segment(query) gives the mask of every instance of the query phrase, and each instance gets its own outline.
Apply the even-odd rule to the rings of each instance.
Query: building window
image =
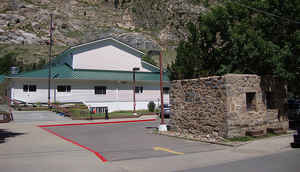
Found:
[[[23,92],[36,92],[36,85],[23,85]]]
[[[28,86],[29,85],[23,85],[23,92],[28,92],[29,91]]]
[[[135,87],[135,93],[143,93],[143,87],[142,86],[139,86]]]
[[[36,85],[29,85],[29,92],[36,92]]]
[[[256,109],[256,93],[254,92],[250,92],[246,93],[246,99],[247,111],[255,111]]]
[[[71,86],[69,85],[58,85],[57,88],[57,92],[71,92]]]
[[[269,92],[266,92],[265,94],[266,98],[265,96],[265,102],[267,109],[275,109],[276,107],[275,106],[274,97],[273,93]]]
[[[163,94],[169,94],[169,92],[170,88],[168,87],[163,87]]]
[[[104,86],[95,86],[95,90],[94,88],[95,92],[95,94],[106,94],[106,87]]]

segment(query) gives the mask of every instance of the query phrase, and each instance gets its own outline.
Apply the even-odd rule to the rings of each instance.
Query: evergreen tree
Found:
[[[220,75],[228,73],[245,73],[263,75],[269,75],[277,76],[283,79],[292,80],[297,79],[296,71],[299,66],[300,62],[300,0],[294,0],[283,1],[273,0],[255,0],[251,1],[245,0],[237,0],[233,1],[227,1],[211,8],[209,12],[201,14],[198,21],[188,24],[189,36],[187,40],[181,41],[177,49],[177,56],[175,61],[169,68],[171,75],[171,79],[176,79],[193,78],[210,75]]]

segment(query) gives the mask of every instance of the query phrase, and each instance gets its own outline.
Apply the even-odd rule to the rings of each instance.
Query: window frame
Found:
[[[145,91],[144,90],[143,86],[136,86],[135,89],[135,94],[141,94]]]
[[[23,84],[23,92],[29,92],[29,85],[25,84]]]
[[[35,85],[29,85],[29,89],[28,87],[29,92],[36,92],[37,88],[37,86]]]
[[[23,84],[23,92],[36,92],[37,90],[37,85],[31,84]]]
[[[94,86],[94,94],[97,95],[106,95],[107,93],[107,87],[105,86]]]
[[[56,90],[58,91],[56,92],[62,93],[69,92],[67,93],[71,92],[71,85],[57,85]],[[58,88],[61,87],[60,89]]]
[[[256,111],[257,105],[257,100],[256,96],[257,96],[256,92],[246,92],[246,110],[249,111]]]

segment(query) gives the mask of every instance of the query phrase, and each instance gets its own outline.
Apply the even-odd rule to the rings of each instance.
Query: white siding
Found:
[[[11,98],[31,103],[34,102],[47,102],[48,99],[47,80],[42,81],[40,80],[25,80],[14,79],[11,83],[12,87],[11,90]],[[29,85],[36,85],[37,89],[36,92],[23,92],[23,86],[24,84]]]
[[[108,45],[103,47],[97,48],[87,51],[80,52],[73,55],[73,68],[76,69],[80,69],[101,70],[109,70],[128,71],[132,71],[133,66],[134,67],[139,67],[140,71],[149,72],[149,70],[142,67],[141,58],[134,55],[124,50],[119,48],[112,45]]]
[[[117,110],[131,110],[133,106],[133,94],[132,85],[130,82],[126,83],[108,82],[103,81],[63,80],[55,80],[51,85],[51,101],[54,102],[54,96],[56,101],[61,102],[84,102],[91,106],[95,107],[99,105],[108,106],[110,111]],[[48,101],[48,83],[46,79],[40,80],[29,80],[15,79],[11,82],[12,86],[11,92],[12,94],[12,98],[30,103],[34,103],[38,102],[45,103]],[[137,83],[136,86],[143,86],[143,93],[136,94],[137,109],[147,109],[147,105],[149,101],[160,102],[160,96],[159,83]],[[71,92],[54,92],[53,88],[57,89],[57,85],[71,85]],[[94,90],[94,86],[106,86],[107,90],[105,95],[95,95]],[[23,84],[37,85],[37,92],[23,92]],[[169,95],[164,95],[164,103],[169,103]]]

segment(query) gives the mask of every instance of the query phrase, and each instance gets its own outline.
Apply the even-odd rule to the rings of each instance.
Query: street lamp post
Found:
[[[161,113],[160,113],[161,118],[161,122],[159,126],[159,131],[167,131],[167,126],[164,121],[164,107],[163,90],[163,70],[162,55],[161,51],[156,50],[152,51],[156,54],[159,54],[159,59],[160,75],[160,98],[161,104],[160,102],[161,109]]]
[[[51,63],[52,53],[52,33],[53,29],[52,26],[53,20],[53,16],[54,15],[50,14],[50,34],[49,49],[49,67],[48,71],[49,69],[48,74],[48,106],[49,110],[51,106],[50,103],[50,95],[51,79],[51,67],[52,63],[51,65],[52,61]]]
[[[136,104],[135,93],[136,81],[135,76],[135,72],[141,70],[139,68],[135,67],[133,69],[133,115],[137,115],[136,112]]]

